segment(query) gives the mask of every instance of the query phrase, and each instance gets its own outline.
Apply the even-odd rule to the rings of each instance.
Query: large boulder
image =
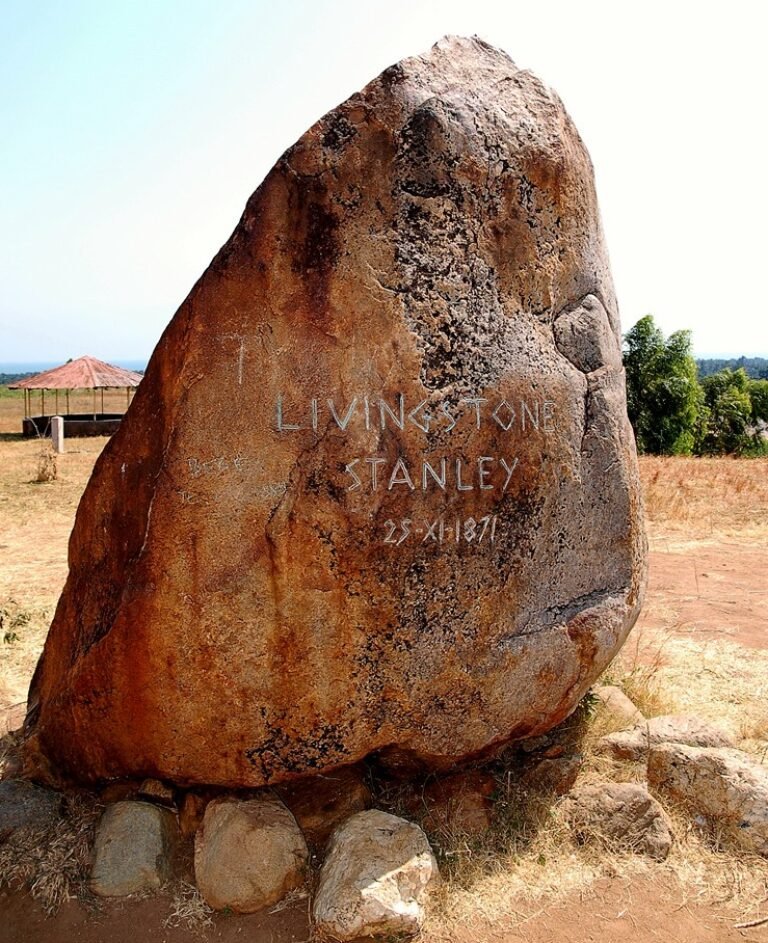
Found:
[[[423,922],[425,898],[441,879],[425,833],[416,825],[398,817],[378,810],[369,810],[352,816],[334,832],[321,872],[312,910],[315,932],[318,938],[339,941],[354,941],[370,937],[390,939],[417,932]]]
[[[540,734],[565,719],[620,647],[640,611],[645,551],[634,441],[626,414],[618,316],[588,153],[557,95],[500,51],[476,39],[452,39],[392,67],[321,120],[284,154],[248,202],[242,220],[165,330],[127,416],[96,464],[70,540],[70,571],[30,693],[25,761],[35,776],[84,780],[150,777],[173,783],[253,787],[333,770],[376,752],[440,770],[506,741]]]

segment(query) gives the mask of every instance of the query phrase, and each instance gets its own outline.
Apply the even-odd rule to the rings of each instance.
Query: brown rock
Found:
[[[206,806],[209,800],[203,796],[188,791],[184,796],[179,813],[179,823],[181,832],[184,837],[188,837],[194,835],[202,823]]]
[[[768,856],[768,769],[741,751],[723,748],[701,748],[672,743],[652,746],[649,754],[648,767],[648,781],[651,786],[663,789],[686,802],[698,812],[731,826],[736,843],[749,851]]]
[[[634,441],[626,416],[624,376],[616,355],[620,328],[588,155],[558,96],[501,52],[476,39],[444,39],[425,55],[396,64],[312,127],[279,161],[250,200],[236,230],[176,314],[155,351],[131,409],[97,463],[70,539],[70,573],[31,692],[30,763],[45,758],[74,780],[151,776],[181,785],[261,786],[328,771],[390,747],[438,770],[505,740],[539,735],[566,717],[621,646],[639,611],[645,573],[643,533]]]
[[[371,793],[365,782],[363,769],[348,767],[282,787],[279,791],[280,796],[295,818],[307,840],[319,849],[323,848],[335,828],[352,815],[371,807]]]
[[[242,913],[255,912],[280,900],[290,891],[303,884],[309,851],[296,822],[287,808],[278,799],[262,798],[245,801],[229,798],[215,799],[207,806],[202,826],[196,833],[194,865],[197,887],[207,903],[214,909],[229,909]]]
[[[603,710],[622,722],[634,725],[646,721],[642,713],[620,688],[612,685],[597,685],[592,688],[592,692]]]
[[[666,715],[651,718],[625,731],[621,731],[605,736],[598,741],[597,750],[623,760],[641,761],[647,758],[650,747],[665,743],[678,743],[692,746],[726,748],[735,746],[729,735],[716,726],[693,715]]]
[[[492,826],[494,809],[492,797],[496,789],[496,782],[492,775],[481,771],[467,771],[432,780],[424,787],[413,804],[413,811],[420,819],[425,830],[429,833],[447,836],[461,835],[480,836]]]
[[[564,795],[570,791],[575,783],[584,762],[583,754],[569,754],[564,756],[546,757],[531,761],[522,772],[520,780],[522,786],[529,791],[559,795]]]
[[[146,799],[160,805],[171,807],[175,807],[174,793],[173,789],[166,784],[154,779],[145,779],[140,786],[137,793],[139,798]]]
[[[631,850],[660,861],[666,859],[671,846],[672,836],[667,818],[661,806],[648,792],[644,785],[629,783],[602,782],[578,787],[563,802],[563,809],[576,836],[583,841],[595,840]]]
[[[120,781],[106,784],[100,791],[100,799],[106,805],[122,801],[136,798],[141,784],[136,781]]]

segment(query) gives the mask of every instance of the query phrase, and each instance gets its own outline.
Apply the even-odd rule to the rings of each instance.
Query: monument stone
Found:
[[[78,512],[69,550],[70,572],[30,691],[25,768],[39,779],[93,782],[125,777],[258,788],[326,771],[375,754],[381,761],[442,770],[513,740],[543,733],[565,718],[619,649],[639,613],[645,576],[645,552],[635,447],[626,412],[618,315],[588,153],[557,95],[501,51],[475,39],[445,38],[424,55],[400,61],[317,122],[284,154],[248,201],[239,224],[167,326],[124,422],[98,460]]]

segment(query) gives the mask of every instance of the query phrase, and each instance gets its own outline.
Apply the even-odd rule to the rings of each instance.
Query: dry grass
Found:
[[[736,536],[768,538],[768,459],[698,458],[642,456],[639,461],[648,529],[651,538],[668,535],[683,535],[686,539]]]
[[[32,897],[40,901],[48,914],[54,914],[65,900],[76,897],[83,901],[93,903],[87,885],[91,849],[96,823],[102,806],[93,799],[75,796],[66,798],[64,815],[48,828],[23,828],[16,831],[0,848],[0,888],[28,889]]]
[[[718,828],[665,797],[660,797],[672,823],[675,840],[670,857],[661,865],[595,834],[590,842],[575,841],[556,798],[528,794],[516,787],[514,774],[500,781],[495,828],[480,840],[462,834],[444,835],[437,849],[444,881],[430,905],[424,940],[450,940],[474,930],[478,939],[487,935],[489,928],[502,925],[510,929],[527,921],[532,911],[549,908],[577,894],[587,896],[604,880],[652,877],[679,897],[681,907],[689,900],[715,905],[735,921],[764,917],[768,888],[768,860],[741,851],[726,828]],[[631,654],[606,680],[623,685],[652,714],[677,710],[698,713],[718,722],[760,760],[767,761],[768,741],[766,737],[768,652],[753,653],[727,643],[712,649],[681,640],[668,640],[665,657],[634,663]],[[594,751],[598,738],[625,726],[605,709],[597,709],[589,718],[579,745],[585,760],[578,782],[620,781],[644,782],[645,763],[618,762]]]
[[[38,463],[35,481],[38,483],[50,483],[56,480],[58,476],[58,463],[57,456],[50,444],[44,444],[42,447],[38,456]]]
[[[67,574],[67,544],[77,505],[96,458],[105,444],[105,439],[78,439],[67,442],[68,451],[59,456],[57,479],[43,485],[37,482],[39,441],[7,436],[0,438],[0,614],[4,620],[0,635],[0,711],[25,700],[29,682],[43,644],[50,620]]]
[[[165,928],[181,927],[202,933],[213,924],[212,918],[213,910],[207,905],[196,887],[186,881],[179,881],[174,887],[172,893],[171,910],[164,922]]]

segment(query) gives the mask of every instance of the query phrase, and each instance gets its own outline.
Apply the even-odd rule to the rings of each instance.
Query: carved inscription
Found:
[[[520,436],[546,436],[556,430],[555,403],[543,399],[495,400],[485,397],[466,397],[453,404],[408,401],[402,393],[388,400],[362,395],[343,401],[313,397],[300,404],[287,402],[283,396],[276,397],[273,428],[278,435],[318,437],[330,427],[350,434],[354,429],[398,435],[413,427],[426,435],[425,452],[419,459],[391,454],[354,455],[342,461],[333,472],[344,492],[360,497],[388,493],[413,496],[414,508],[410,516],[386,520],[375,536],[384,545],[398,547],[404,544],[492,546],[499,535],[497,516],[493,512],[495,500],[502,497],[513,485],[521,461],[514,453],[515,439]],[[218,455],[203,459],[194,456],[185,460],[189,485],[177,490],[183,505],[197,502],[196,482],[234,475],[259,479],[263,474],[263,464],[259,457],[237,452],[234,456]],[[446,453],[446,440],[459,431],[495,429],[494,439],[510,447],[504,454],[480,456],[472,459]],[[286,482],[261,482],[249,491],[255,497],[278,501],[286,492]],[[425,512],[418,507],[418,497],[453,495],[451,505],[442,512]],[[457,495],[468,495],[473,494],[473,513],[462,516],[453,506]],[[487,496],[486,513],[477,514],[477,502]],[[439,434],[440,448],[429,450],[429,439]]]
[[[427,441],[438,434],[444,451],[446,437],[461,431],[489,429],[508,437],[509,451],[499,455],[486,455],[469,461],[460,455],[425,453],[420,460],[387,454],[354,455],[342,464],[344,491],[361,495],[389,492],[414,495],[475,493],[476,497],[502,497],[511,486],[520,461],[513,453],[515,438],[522,436],[545,436],[556,430],[555,402],[533,397],[509,400],[503,398],[465,397],[454,403],[409,400],[403,393],[389,398],[359,395],[344,399],[311,397],[302,402],[289,401],[281,394],[275,401],[274,428],[279,435],[319,437],[322,429],[335,428],[348,434],[354,431],[401,433],[411,428],[425,434]],[[497,517],[490,512],[478,518],[442,515],[428,519],[414,512],[413,516],[385,522],[381,543],[397,547],[407,542],[470,544],[493,544],[497,536]]]
[[[444,401],[432,407],[427,399],[414,404],[408,402],[404,394],[398,394],[391,403],[385,399],[365,396],[353,397],[349,402],[339,403],[331,398],[326,399],[312,398],[303,404],[288,404],[282,395],[278,395],[275,410],[275,427],[278,432],[298,432],[311,429],[316,434],[328,418],[344,432],[358,424],[367,431],[392,429],[405,430],[408,425],[427,433],[437,431],[451,432],[462,423],[472,423],[478,430],[490,424],[506,432],[514,431],[518,433],[551,432],[555,430],[554,402],[543,400],[518,400],[514,402],[477,397],[464,397],[455,408]]]
[[[410,539],[426,543],[482,543],[485,539],[489,543],[495,543],[497,523],[497,515],[487,515],[477,519],[471,516],[465,519],[457,518],[449,520],[441,516],[435,519],[421,521],[408,518],[397,520],[388,520],[384,522],[385,534],[383,542],[398,546]]]

